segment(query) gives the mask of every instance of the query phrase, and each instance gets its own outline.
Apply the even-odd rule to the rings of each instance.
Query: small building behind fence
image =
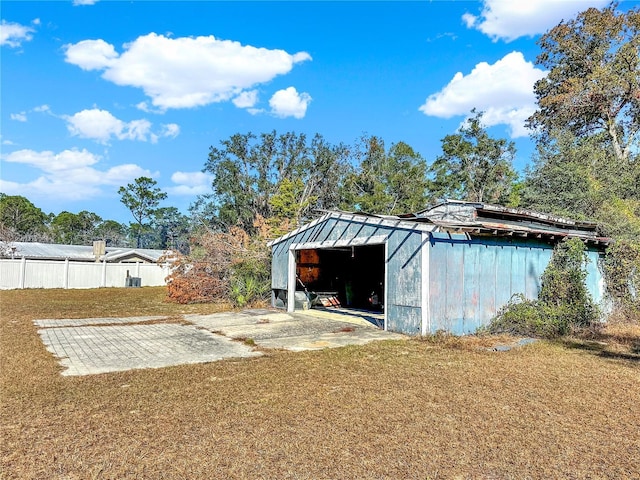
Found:
[[[114,247],[106,247],[103,242],[94,242],[92,246],[48,244],[35,242],[13,242],[3,245],[0,254],[0,289],[47,288],[81,289],[86,288],[139,286],[161,286],[166,284],[166,278],[170,272],[169,252],[163,250]]]

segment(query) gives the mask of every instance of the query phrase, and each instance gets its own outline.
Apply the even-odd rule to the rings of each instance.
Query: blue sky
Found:
[[[404,140],[430,163],[439,155],[442,137],[455,131],[474,107],[483,111],[492,136],[513,139],[519,151],[515,166],[520,170],[530,161],[533,148],[523,124],[536,107],[532,84],[546,73],[535,64],[538,35],[589,6],[601,8],[609,2],[593,0],[511,0],[404,2],[320,2],[84,1],[3,1],[1,7],[0,192],[25,196],[47,213],[93,211],[105,219],[130,222],[130,212],[120,203],[117,189],[140,176],[151,176],[169,196],[163,204],[185,211],[198,194],[210,192],[210,180],[202,171],[210,147],[236,133],[289,132],[321,134],[331,143],[351,143],[364,134],[381,136],[388,145]],[[636,4],[626,1],[621,8]]]

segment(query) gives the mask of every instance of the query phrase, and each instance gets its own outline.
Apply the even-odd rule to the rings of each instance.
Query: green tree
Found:
[[[550,133],[546,142],[539,142],[532,167],[527,169],[522,198],[522,206],[533,209],[571,218],[599,221],[601,232],[605,235],[632,240],[640,236],[640,161],[619,161],[609,146],[609,142],[604,133],[594,134],[589,136],[577,137],[568,131],[555,131]]]
[[[0,225],[15,236],[14,240],[31,240],[40,239],[46,235],[47,229],[48,216],[39,208],[26,198],[22,196],[10,196],[0,192]]]
[[[532,166],[527,168],[523,198],[523,206],[543,212],[579,219],[593,219],[602,201],[601,185],[594,173],[594,164],[603,164],[608,156],[593,139],[579,140],[568,131],[551,134],[546,142],[539,142]]]
[[[151,218],[160,202],[166,198],[167,194],[157,187],[157,182],[151,178],[145,177],[140,177],[125,187],[120,187],[118,191],[121,197],[121,201],[131,212],[136,222],[131,227],[136,239],[137,248],[141,248],[141,240],[143,233],[147,230],[148,226],[145,221]]]
[[[482,123],[483,112],[477,112],[473,109],[472,115],[460,129],[458,133],[445,136],[442,140],[443,154],[437,158],[430,168],[431,178],[430,189],[433,196],[440,199],[449,198],[478,202],[508,203],[513,183],[517,177],[512,165],[516,150],[514,143],[503,139],[495,139],[490,137]]]
[[[209,220],[223,227],[238,226],[248,232],[255,232],[254,224],[258,218],[279,220],[279,215],[298,224],[313,209],[335,207],[338,198],[337,189],[346,166],[346,150],[342,145],[334,146],[329,144],[318,134],[309,142],[305,134],[286,133],[279,135],[274,131],[257,136],[251,133],[234,135],[220,142],[220,147],[211,147],[204,171],[213,174],[212,193],[198,199],[192,211],[196,211],[202,216],[211,216]]]
[[[628,160],[634,145],[638,146],[638,132],[640,121],[640,10],[635,8],[623,13],[618,12],[616,3],[601,10],[591,8],[581,13],[574,19],[562,22],[543,35],[538,42],[542,51],[536,62],[549,70],[549,74],[536,83],[534,88],[539,108],[528,120],[529,125],[537,130],[543,140],[555,129],[566,129],[579,137],[603,131],[608,137],[617,158],[622,161]]]
[[[178,250],[183,253],[187,253],[189,249],[189,236],[191,229],[190,221],[189,217],[180,213],[178,209],[174,207],[165,207],[156,209],[153,215],[152,222],[153,237],[152,244],[153,248]]]
[[[424,209],[427,202],[427,190],[426,161],[405,142],[394,143],[387,152],[382,138],[374,136],[363,136],[357,146],[354,155],[357,166],[346,178],[342,193],[342,201],[341,205],[343,209],[390,215],[402,213],[414,212]]]
[[[290,179],[285,177],[277,187],[277,191],[273,194],[269,200],[272,214],[279,219],[287,219],[295,221],[300,217],[300,213],[306,209],[317,200],[317,197],[306,197],[301,204],[300,199],[304,197],[304,191],[306,187],[300,178]]]
[[[609,299],[613,307],[630,320],[635,317],[636,321],[640,321],[640,242],[637,237],[631,241],[625,240],[615,242],[609,248],[602,264],[606,280],[606,287]]]
[[[114,220],[104,220],[96,226],[95,233],[96,240],[97,239],[105,241],[107,246],[120,246],[122,247],[127,246],[127,226]]]
[[[86,211],[82,211],[77,214],[64,211],[53,217],[50,226],[52,235],[55,243],[78,245],[88,244],[93,241],[96,236],[96,228],[101,221],[102,223],[102,218],[94,213]]]

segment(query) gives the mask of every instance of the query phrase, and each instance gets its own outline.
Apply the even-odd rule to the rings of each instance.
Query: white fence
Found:
[[[49,288],[77,289],[107,287],[125,287],[126,276],[141,278],[141,286],[159,286],[166,285],[165,279],[170,272],[169,264],[134,263],[80,262],[72,261],[28,260],[24,258],[18,259],[0,259],[0,289]]]

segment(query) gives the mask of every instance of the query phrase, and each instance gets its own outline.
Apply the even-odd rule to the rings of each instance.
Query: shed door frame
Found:
[[[360,239],[330,241],[306,243],[294,243],[289,246],[287,281],[287,312],[291,313],[295,311],[296,272],[296,251],[301,250],[320,249],[326,249],[340,247],[354,247],[376,245],[384,245],[384,312],[384,330],[387,331],[387,314],[388,310],[387,306],[388,288],[388,237],[384,235],[368,237]]]

